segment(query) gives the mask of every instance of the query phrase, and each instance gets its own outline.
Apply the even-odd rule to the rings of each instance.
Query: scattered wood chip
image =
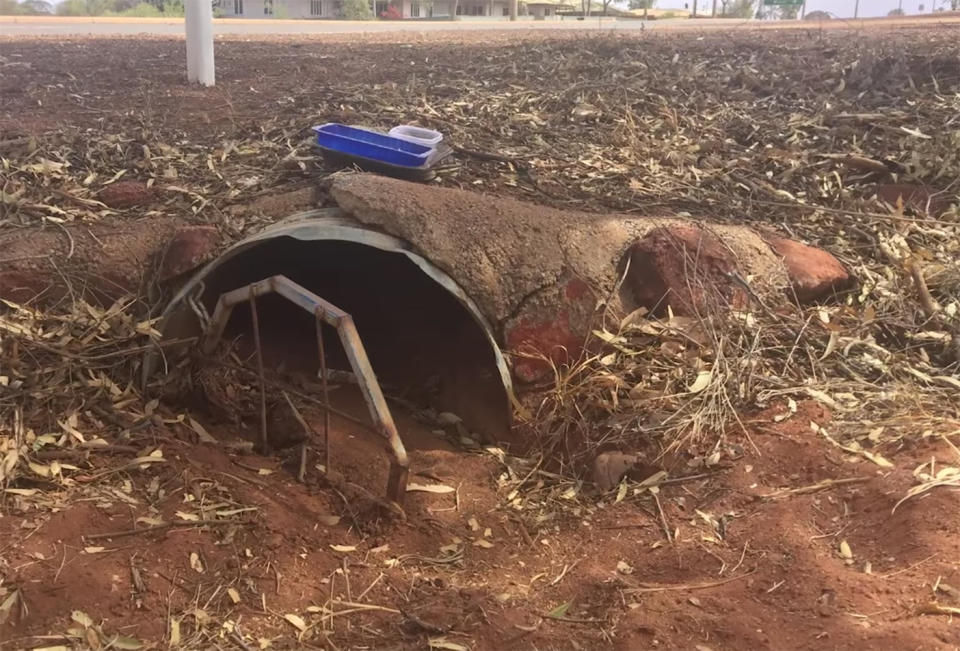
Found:
[[[846,540],[842,540],[839,544],[839,551],[840,555],[848,565],[853,562],[853,554],[852,550],[850,546]]]
[[[289,613],[284,615],[284,619],[293,626],[300,632],[305,632],[308,627],[306,623],[303,618],[298,615]]]
[[[446,651],[470,651],[469,647],[448,640],[444,638],[428,638],[428,647],[431,649],[438,649]]]
[[[407,487],[407,492],[426,492],[440,494],[445,494],[454,492],[456,488],[440,484],[428,484],[426,485],[414,483],[410,483]]]

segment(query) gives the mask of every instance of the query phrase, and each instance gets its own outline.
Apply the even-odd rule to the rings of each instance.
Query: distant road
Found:
[[[330,20],[239,19],[215,19],[214,30],[217,35],[289,35],[412,32],[526,30],[634,31],[644,29],[668,30],[691,29],[773,28],[852,27],[890,27],[908,25],[960,24],[960,13],[929,16],[889,19],[833,20],[816,23],[797,21],[759,21],[736,19],[712,19],[708,20],[666,19],[650,21],[597,18],[538,21],[528,20],[510,21],[473,19],[454,21],[352,21]],[[161,35],[184,35],[184,20],[105,17],[72,17],[0,16],[0,36],[69,35],[127,36],[140,34]]]
[[[692,22],[683,18],[644,22],[639,20],[617,20],[610,18],[590,18],[583,20],[569,19],[544,21],[522,20],[515,21],[473,19],[454,21],[361,21],[327,20],[241,19],[215,19],[214,24],[215,35],[235,35],[329,34],[405,32],[536,29],[549,30],[632,30],[669,27]],[[62,17],[12,17],[0,16],[0,35],[134,35],[138,34],[179,35],[184,33],[183,19],[157,19]],[[741,24],[742,20],[723,19],[722,23]]]

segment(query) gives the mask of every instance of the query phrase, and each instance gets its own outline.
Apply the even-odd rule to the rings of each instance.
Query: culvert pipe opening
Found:
[[[401,249],[389,249],[341,239],[301,239],[280,235],[234,249],[194,279],[181,294],[179,304],[169,308],[163,333],[167,339],[196,332],[199,321],[189,303],[200,304],[211,314],[220,295],[279,274],[351,314],[378,381],[393,410],[405,407],[457,414],[469,431],[491,441],[508,439],[511,416],[508,375],[488,328],[462,297],[450,291],[451,280]],[[257,314],[264,365],[271,372],[317,380],[316,320],[313,316],[280,295],[270,294],[257,298]],[[251,310],[241,303],[232,311],[221,341],[249,368],[254,368]],[[323,325],[327,364],[334,378],[344,379],[351,371],[346,353],[333,327]],[[333,407],[342,396],[344,411],[356,413],[365,411],[348,389],[331,395]]]

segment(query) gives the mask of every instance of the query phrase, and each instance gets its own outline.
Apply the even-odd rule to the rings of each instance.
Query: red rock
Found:
[[[797,298],[801,302],[810,302],[824,297],[849,285],[850,277],[843,265],[832,255],[824,250],[782,237],[766,234],[765,239],[775,253],[781,256],[790,281]]]
[[[748,300],[744,290],[727,276],[737,270],[729,260],[729,251],[716,236],[696,226],[688,225],[674,225],[655,229],[634,243],[627,253],[629,268],[622,288],[626,305],[632,307],[646,307],[656,314],[663,315],[669,305],[675,314],[683,315],[703,314],[710,309],[726,305],[744,306]]]
[[[148,204],[154,200],[154,191],[143,183],[136,181],[118,181],[101,189],[98,194],[98,199],[111,208],[122,209]]]
[[[528,383],[544,379],[553,370],[550,362],[563,363],[576,356],[580,351],[583,342],[572,334],[568,315],[565,311],[538,321],[530,318],[521,319],[507,330],[505,338],[507,347],[513,354],[513,373],[520,380]]]
[[[554,285],[527,299],[519,313],[505,324],[504,329],[506,348],[512,355],[512,367],[514,376],[522,382],[531,383],[546,380],[553,375],[553,365],[566,364],[578,358],[585,342],[583,333],[588,332],[597,299],[588,284],[577,277],[561,279]]]
[[[188,226],[179,229],[173,235],[164,251],[159,268],[158,278],[160,282],[164,282],[194,269],[213,258],[221,241],[221,233],[213,226]]]

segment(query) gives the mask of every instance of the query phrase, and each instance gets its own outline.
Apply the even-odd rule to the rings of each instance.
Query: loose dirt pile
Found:
[[[0,305],[0,640],[6,649],[64,645],[77,648],[602,648],[953,648],[959,639],[950,618],[959,612],[957,484],[960,477],[957,340],[960,287],[960,49],[954,31],[932,29],[866,33],[805,31],[589,38],[501,37],[482,42],[411,38],[401,42],[218,41],[218,87],[185,88],[182,42],[161,39],[0,41],[0,275],[24,286],[42,255],[64,271],[56,301]],[[309,126],[329,120],[385,127],[412,121],[444,131],[460,153],[437,182],[579,210],[666,214],[773,227],[836,253],[857,282],[851,292],[815,307],[769,307],[759,300],[736,312],[670,316],[603,314],[588,355],[555,365],[554,382],[523,418],[542,451],[522,459],[397,408],[398,427],[409,443],[415,484],[402,519],[356,493],[329,486],[314,463],[304,485],[294,482],[289,459],[245,453],[255,422],[218,422],[201,411],[142,399],[133,381],[165,288],[110,303],[84,289],[99,282],[70,267],[75,243],[59,228],[68,223],[92,229],[83,246],[95,246],[99,229],[149,228],[150,219],[211,225],[229,241],[316,199],[302,192],[286,202],[272,196],[314,186],[332,171],[309,148]],[[349,421],[334,419],[335,466],[356,479],[376,475],[378,459]],[[642,461],[608,493],[596,492],[587,469],[595,455],[613,449],[639,454]],[[6,253],[9,242],[44,237],[44,250]]]

